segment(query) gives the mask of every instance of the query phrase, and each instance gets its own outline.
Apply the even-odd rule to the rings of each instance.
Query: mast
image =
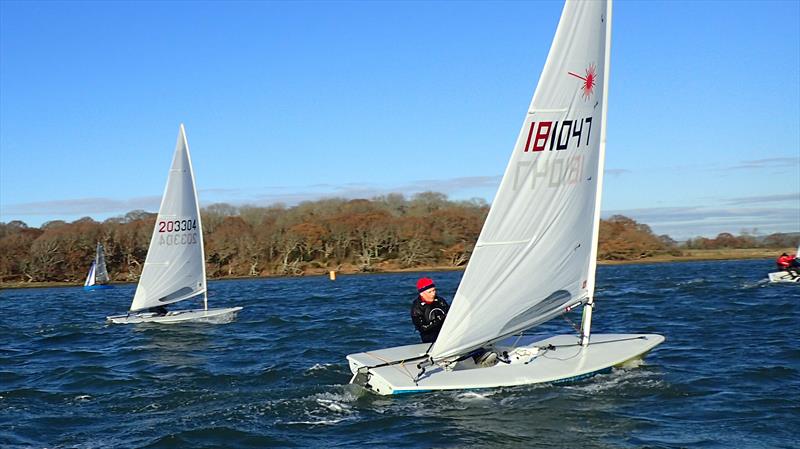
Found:
[[[195,180],[188,142],[186,137],[184,125],[181,123],[180,127],[181,135],[185,145],[187,158],[189,162],[190,177],[192,182],[192,188],[194,192],[195,208],[197,212],[197,220],[199,239],[203,285],[203,300],[204,310],[208,310],[207,283],[205,259],[203,236],[200,210],[199,205],[199,199],[197,192]]]
[[[584,304],[581,326],[580,344],[585,347],[589,346],[596,277],[596,271],[599,234],[600,211],[602,199],[602,193],[604,173],[604,165],[606,141],[606,126],[608,90],[610,67],[611,35],[612,7],[612,0],[608,0],[606,11],[606,29],[605,52],[604,60],[602,114],[597,172],[595,178],[598,185],[596,193],[592,237],[592,241],[587,282],[588,301]]]

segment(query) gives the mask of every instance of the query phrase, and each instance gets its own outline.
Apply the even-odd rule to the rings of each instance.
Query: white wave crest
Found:
[[[487,401],[491,401],[490,395],[491,396],[495,393],[489,391],[480,393],[472,391],[468,391],[457,394],[456,399],[459,401],[466,402]]]
[[[328,363],[320,364],[322,363],[317,363],[312,366],[306,370],[306,373],[309,373],[317,371],[324,370],[333,365],[333,364]]]

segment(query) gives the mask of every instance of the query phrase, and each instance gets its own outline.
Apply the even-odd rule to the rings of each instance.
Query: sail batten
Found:
[[[558,108],[556,109],[541,109],[529,110],[528,114],[545,113],[564,113],[568,111],[570,109],[566,108]]]
[[[536,239],[535,237],[529,239],[512,241],[508,241],[486,242],[480,242],[476,243],[476,247],[488,246],[509,245],[516,245],[527,244]]]
[[[499,188],[438,339],[429,352],[435,361],[450,358],[549,320],[592,295],[596,222],[599,218],[599,185],[602,166],[601,143],[605,137],[605,126],[609,28],[605,18],[610,5],[605,1],[568,1],[564,7],[554,40]]]

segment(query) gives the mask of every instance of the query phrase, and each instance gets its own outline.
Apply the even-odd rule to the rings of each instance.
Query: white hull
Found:
[[[777,283],[800,283],[800,276],[793,275],[792,273],[785,271],[781,271],[777,272],[773,272],[768,274],[770,282]]]
[[[158,323],[163,324],[173,324],[187,322],[208,322],[218,324],[223,324],[233,321],[242,307],[231,307],[233,308],[210,309],[206,310],[202,309],[172,311],[160,316],[150,312],[132,313],[107,317],[107,321],[114,324]]]
[[[384,395],[442,390],[479,389],[577,380],[609,369],[641,356],[665,340],[658,334],[593,334],[589,346],[583,347],[578,344],[578,338],[573,335],[562,335],[536,341],[531,337],[522,337],[513,348],[516,338],[506,340],[497,344],[494,350],[508,353],[508,363],[499,362],[492,367],[478,367],[471,358],[458,363],[452,370],[446,370],[437,365],[428,366],[424,374],[415,381],[413,377],[418,376],[420,359],[366,370],[367,375],[358,375],[359,368],[384,364],[388,361],[411,359],[423,355],[430,344],[417,344],[348,355],[350,368],[354,375],[350,383],[357,383],[378,394]]]

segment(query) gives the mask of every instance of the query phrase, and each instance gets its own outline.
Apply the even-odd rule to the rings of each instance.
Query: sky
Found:
[[[547,55],[563,4],[559,1],[511,2],[59,2],[0,1],[0,223],[20,220],[35,228],[51,220],[73,221],[88,216],[100,221],[139,209],[157,212],[180,123],[185,123],[202,208],[215,203],[264,206],[278,202],[290,205],[328,197],[367,198],[394,192],[407,195],[430,190],[446,193],[451,200],[494,197]],[[601,215],[623,214],[677,239],[743,233],[800,232],[800,0],[783,1],[620,1],[614,2],[605,177]]]

